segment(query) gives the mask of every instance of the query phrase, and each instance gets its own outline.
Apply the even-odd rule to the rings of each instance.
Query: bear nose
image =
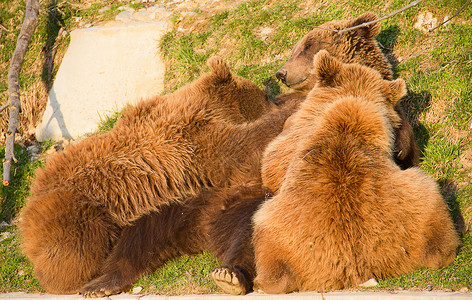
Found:
[[[287,81],[286,80],[287,72],[285,69],[281,69],[276,72],[276,77],[283,82]]]

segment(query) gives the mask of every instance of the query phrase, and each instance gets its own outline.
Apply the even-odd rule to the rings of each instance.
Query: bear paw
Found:
[[[234,295],[242,295],[247,294],[251,290],[251,286],[246,277],[242,272],[234,268],[226,267],[217,267],[210,274],[216,285],[225,292]]]
[[[84,298],[96,298],[105,297],[116,294],[120,293],[123,291],[125,291],[131,287],[131,285],[127,285],[119,284],[117,278],[110,278],[110,276],[105,276],[105,275],[95,279],[91,281],[81,288],[79,293],[83,295]]]

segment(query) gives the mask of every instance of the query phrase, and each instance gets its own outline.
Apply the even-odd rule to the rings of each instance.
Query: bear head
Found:
[[[314,75],[316,79],[314,87],[308,94],[307,99],[302,105],[302,107],[308,105],[312,107],[318,106],[317,110],[324,109],[324,105],[330,103],[339,98],[349,96],[360,97],[378,104],[387,105],[391,111],[389,117],[394,125],[398,125],[400,121],[400,117],[394,108],[397,103],[402,97],[406,95],[406,86],[403,79],[389,80],[385,80],[379,72],[373,69],[357,63],[344,63],[339,59],[332,55],[327,50],[321,50],[314,56],[312,66]]]
[[[384,79],[392,79],[392,73],[390,64],[386,60],[374,37],[380,32],[380,23],[375,23],[367,26],[363,26],[356,29],[344,32],[341,36],[337,31],[378,19],[376,15],[372,13],[365,13],[357,18],[350,20],[336,20],[325,23],[314,29],[302,38],[294,47],[290,59],[276,73],[276,77],[289,87],[295,90],[311,90],[316,82],[316,74],[313,69],[313,58],[315,54],[324,49],[345,63],[352,63],[356,62],[370,67],[375,69],[382,74]]]
[[[226,113],[230,115],[230,119],[239,123],[249,121],[253,121],[268,112],[274,109],[276,105],[271,102],[266,94],[255,84],[252,81],[231,73],[229,66],[219,57],[212,57],[207,61],[207,65],[210,69],[210,72],[203,76],[199,84],[197,85],[200,90],[204,90],[219,99],[225,100],[216,104],[226,108]]]

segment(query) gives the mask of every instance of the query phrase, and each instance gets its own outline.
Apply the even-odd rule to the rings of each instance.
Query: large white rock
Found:
[[[116,23],[111,27],[97,27],[72,31],[70,45],[64,57],[49,95],[48,103],[41,123],[36,130],[36,136],[39,141],[67,139],[76,139],[81,137],[85,134],[96,130],[101,118],[124,107],[128,103],[134,103],[141,98],[162,93],[165,67],[158,50],[159,42],[163,34],[169,30],[169,23],[165,21],[160,22],[125,24]]]

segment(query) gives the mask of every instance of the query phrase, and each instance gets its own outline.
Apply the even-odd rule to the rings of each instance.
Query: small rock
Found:
[[[461,287],[463,288],[459,289],[459,292],[465,293],[469,291],[467,287]]]
[[[119,21],[126,22],[130,20],[132,16],[132,12],[125,10],[118,14],[115,18],[116,21]]]
[[[40,147],[37,145],[31,145],[26,148],[30,155],[30,159],[31,161],[35,161],[39,156],[40,151]]]
[[[0,227],[9,226],[9,224],[7,222],[3,221],[0,223]]]
[[[137,286],[133,288],[132,293],[135,294],[139,294],[143,289],[143,287],[139,286]]]
[[[376,279],[372,278],[363,283],[358,286],[360,287],[373,287],[378,285],[378,283]]]
[[[135,16],[135,17],[137,20],[144,21],[150,19],[150,15],[151,15],[149,12],[145,11],[142,11],[138,12]]]
[[[11,237],[12,235],[13,237],[13,234],[9,232],[4,232],[0,234],[0,242],[1,242]]]
[[[106,6],[98,10],[99,13],[102,14],[107,11],[111,8],[110,6]]]
[[[23,270],[18,270],[17,274],[20,276],[22,276],[26,275],[26,272]]]
[[[273,29],[269,27],[266,27],[261,30],[261,35],[263,36],[267,36],[271,34],[274,30]]]
[[[431,12],[423,12],[425,13],[420,13],[418,16],[417,22],[414,24],[414,28],[418,29],[424,32],[428,32],[431,29],[437,26],[437,18],[434,18]]]

